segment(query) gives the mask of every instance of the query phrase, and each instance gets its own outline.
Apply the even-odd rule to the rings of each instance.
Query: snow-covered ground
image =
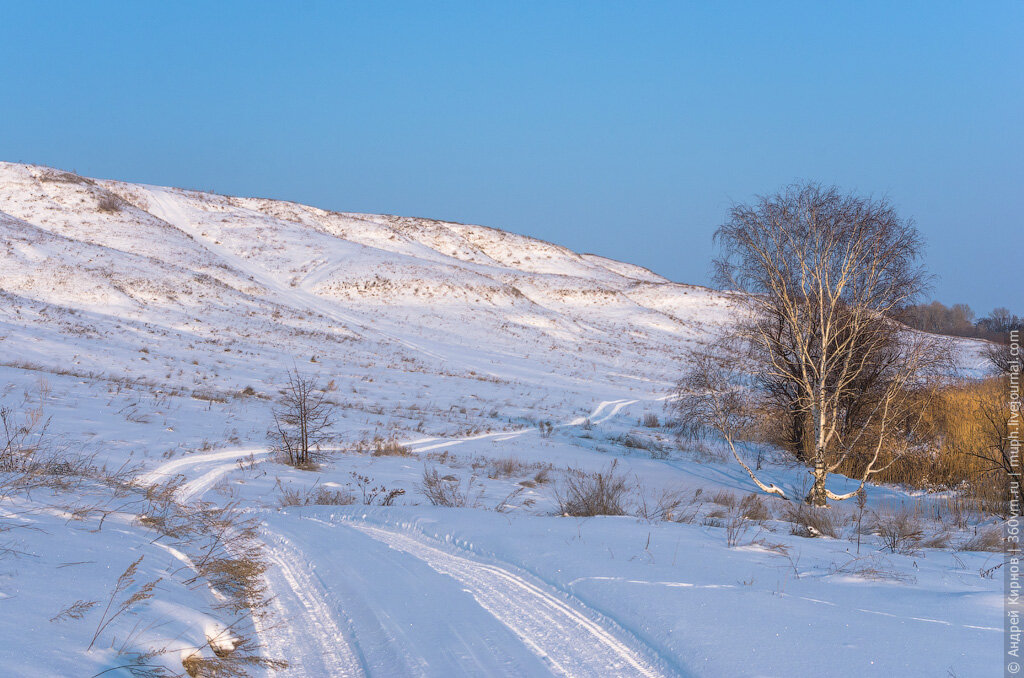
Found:
[[[680,449],[670,433],[643,416],[665,417],[665,399],[690,351],[715,339],[735,309],[729,295],[668,281],[644,269],[484,227],[375,215],[341,214],[289,203],[86,179],[42,167],[0,163],[0,402],[22,416],[37,410],[50,421],[47,445],[63,454],[93,459],[89,480],[0,493],[0,658],[6,675],[53,676],[130,675],[132,670],[181,672],[190,653],[212,658],[224,638],[251,638],[253,656],[288,661],[281,676],[734,676],[995,675],[1002,643],[1000,555],[960,548],[986,528],[974,516],[939,539],[957,506],[951,497],[871,487],[866,517],[910,509],[935,540],[905,553],[890,553],[872,533],[857,538],[855,506],[834,508],[835,537],[804,538],[793,533],[786,502],[769,501],[749,520],[736,502],[751,488],[741,468],[708,450]],[[268,454],[266,433],[272,403],[292,367],[321,380],[338,409],[333,452],[316,471],[289,468]],[[631,485],[628,516],[573,518],[557,515],[565,468],[607,472],[612,463]],[[207,566],[259,543],[266,569],[253,575],[265,606],[250,614]],[[807,472],[769,453],[764,476],[799,497]],[[420,485],[434,470],[465,499],[461,509],[432,506]],[[238,518],[222,535],[239,539],[224,547],[213,510]],[[120,603],[155,581],[150,592],[104,624]],[[375,454],[377,440],[401,442],[400,454]],[[962,343],[966,367],[980,365],[975,345]],[[119,577],[141,557],[129,584],[118,590]]]

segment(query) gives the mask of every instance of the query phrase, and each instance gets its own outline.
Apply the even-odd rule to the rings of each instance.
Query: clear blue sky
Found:
[[[814,179],[890,199],[917,222],[929,242],[928,265],[940,278],[934,295],[947,303],[968,302],[981,314],[1000,304],[1024,314],[1020,277],[1012,278],[1024,242],[1024,2],[839,3],[327,2],[0,2],[0,159],[55,165],[88,175],[295,200],[331,209],[430,217],[491,225],[644,265],[679,282],[707,283],[712,234],[729,205],[798,179]]]

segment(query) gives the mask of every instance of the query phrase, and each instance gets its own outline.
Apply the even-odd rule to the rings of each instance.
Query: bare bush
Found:
[[[810,538],[824,536],[834,538],[839,538],[839,528],[835,523],[832,515],[828,509],[810,505],[793,503],[789,505],[785,518],[792,523],[791,533],[795,535]]]
[[[645,427],[650,428],[659,428],[660,424],[659,417],[654,413],[644,413],[641,424]]]
[[[465,484],[455,476],[441,476],[435,468],[424,467],[422,480],[419,487],[421,491],[433,505],[445,507],[465,507],[474,505],[473,491],[476,481],[476,476],[471,476]]]
[[[103,192],[100,196],[97,202],[97,210],[101,212],[114,213],[120,212],[122,208],[122,202],[118,197],[108,192]]]
[[[1004,343],[990,343],[986,349],[986,356],[992,368],[997,374],[1008,378],[1013,374],[1021,374],[1024,370],[1024,356],[1013,350],[1011,340]],[[1010,339],[1015,337],[1019,340],[1020,330],[1010,330]]]
[[[637,515],[645,520],[652,521],[672,521],[677,519],[683,507],[687,505],[686,497],[682,491],[674,489],[661,489],[652,502],[649,497],[646,489],[638,481],[637,486]]]
[[[758,523],[762,523],[772,519],[773,515],[763,499],[756,495],[748,494],[743,497],[738,506],[741,515],[748,520]]]
[[[628,512],[626,504],[632,488],[626,474],[618,471],[616,459],[604,472],[587,472],[573,468],[566,469],[560,487],[556,489],[556,497],[561,515],[570,516],[624,515]]]
[[[384,484],[378,484],[371,478],[354,471],[349,473],[360,492],[363,505],[371,505],[392,506],[395,500],[399,497],[405,495],[405,490],[397,488],[389,490]]]
[[[891,515],[881,515],[877,514],[872,518],[871,531],[880,537],[884,548],[893,553],[910,554],[915,552],[919,547],[923,539],[924,531],[917,517],[904,508]]]
[[[749,522],[740,510],[732,509],[725,524],[727,543],[728,548],[733,548],[737,546],[749,527]]]
[[[701,498],[703,494],[703,488],[697,488],[694,492],[692,497],[688,501],[685,506],[681,507],[678,512],[670,518],[676,522],[687,524],[692,524],[700,514],[700,510],[703,505]]]

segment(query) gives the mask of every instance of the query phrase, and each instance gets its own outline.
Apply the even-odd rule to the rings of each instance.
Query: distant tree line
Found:
[[[1024,329],[1024,319],[1010,312],[1008,308],[1000,307],[995,309],[987,316],[978,319],[968,304],[954,304],[948,307],[937,300],[927,304],[909,305],[897,313],[898,319],[913,328],[927,332],[955,336],[980,338],[1000,342],[1005,341],[1010,331]]]

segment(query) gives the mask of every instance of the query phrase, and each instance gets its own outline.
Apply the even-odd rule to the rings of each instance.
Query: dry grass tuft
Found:
[[[792,523],[791,533],[798,536],[810,538],[824,536],[832,538],[839,538],[839,528],[835,523],[832,515],[827,508],[816,507],[801,503],[793,503],[787,508],[786,519]]]
[[[1002,533],[1002,529],[998,526],[990,526],[992,527],[978,529],[974,535],[959,546],[959,550],[966,551],[978,551],[1001,552],[1007,547]]]
[[[393,456],[408,457],[412,456],[411,449],[407,446],[403,445],[394,439],[385,440],[378,438],[373,441],[374,448],[371,456]]]
[[[556,497],[561,515],[570,516],[624,515],[628,512],[626,503],[633,488],[625,475],[617,469],[617,459],[603,472],[587,472],[571,468],[566,470],[561,485],[556,491]]]
[[[463,507],[472,506],[476,504],[473,492],[477,476],[471,476],[465,484],[455,476],[440,476],[436,468],[424,468],[422,480],[419,487],[421,491],[432,505],[446,507]]]
[[[758,523],[762,523],[772,519],[773,515],[766,503],[759,495],[748,494],[743,497],[738,506],[741,515],[746,519]]]
[[[713,503],[732,509],[737,506],[737,499],[735,495],[727,490],[722,489],[716,492],[710,499]]]
[[[77,184],[88,185],[95,185],[94,181],[71,172],[56,169],[46,168],[37,176],[40,182]]]
[[[529,466],[516,457],[510,456],[511,457],[500,458],[492,460],[488,466],[488,478],[493,479],[504,478],[522,475],[526,472]]]
[[[917,551],[923,541],[924,533],[923,527],[917,517],[904,507],[892,515],[874,515],[870,530],[880,537],[884,548],[892,553],[911,554]]]
[[[323,487],[316,487],[307,489],[286,487],[278,482],[279,494],[278,501],[282,507],[318,505],[350,505],[356,503],[356,496],[349,491],[335,490]]]
[[[830,569],[830,574],[835,575],[839,574],[854,576],[874,581],[887,581],[901,583],[915,583],[915,577],[889,565],[886,561],[877,555],[852,558],[843,565],[833,565]]]

